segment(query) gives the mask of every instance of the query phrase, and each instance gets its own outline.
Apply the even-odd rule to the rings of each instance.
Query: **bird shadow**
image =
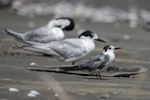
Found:
[[[34,68],[28,68],[28,70],[42,72],[49,72],[60,73],[65,74],[74,75],[87,76],[94,76],[94,75],[87,73],[83,73],[73,72],[65,71],[61,71],[49,70],[45,69],[47,70],[43,69],[40,69],[36,68],[38,69]]]
[[[90,79],[95,80],[110,80],[102,77],[103,78],[99,78],[95,77],[96,78],[82,78],[84,79],[88,79],[92,80]]]
[[[93,76],[93,75],[86,73],[82,73],[72,72],[64,71],[60,71],[56,72],[58,71],[54,71],[52,72],[65,74],[73,75],[86,76]]]

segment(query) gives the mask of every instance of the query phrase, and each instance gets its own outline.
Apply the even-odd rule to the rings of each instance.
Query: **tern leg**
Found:
[[[97,80],[99,78],[97,73],[96,72]]]
[[[102,79],[100,72],[98,72],[97,74],[96,72],[97,79]]]
[[[97,79],[101,79],[101,77],[100,73],[96,73]]]
[[[101,77],[100,70],[98,74],[98,75],[101,80],[102,78]]]
[[[73,65],[75,65],[75,62],[72,62]]]
[[[103,79],[101,77],[100,70],[97,70],[96,73],[97,79]]]

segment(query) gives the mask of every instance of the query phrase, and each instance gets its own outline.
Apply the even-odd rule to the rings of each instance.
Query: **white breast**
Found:
[[[83,39],[82,42],[83,40],[83,45],[85,48],[87,52],[88,53],[89,53],[95,49],[95,44],[92,40],[88,39]]]
[[[61,40],[65,38],[64,31],[63,33],[62,29],[54,27],[54,28],[51,29],[51,34],[50,34],[53,39],[56,40]]]
[[[107,64],[108,65],[110,65],[111,61],[112,63],[115,58],[115,54],[113,52],[109,52],[108,56],[109,54],[109,60]]]

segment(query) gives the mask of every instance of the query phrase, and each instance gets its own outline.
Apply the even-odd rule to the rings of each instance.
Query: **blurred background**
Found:
[[[78,18],[80,20],[84,20],[96,23],[115,23],[116,27],[118,26],[119,28],[119,24],[124,23],[128,23],[128,24],[130,28],[134,28],[138,26],[139,25],[143,27],[145,28],[143,29],[149,30],[150,18],[150,12],[149,1],[147,0],[91,0],[93,1],[89,0],[0,0],[0,7],[1,11],[5,9],[6,11],[6,8],[9,13],[13,13],[22,16],[32,17],[39,16],[43,16],[50,15],[53,17],[67,16],[68,17]]]

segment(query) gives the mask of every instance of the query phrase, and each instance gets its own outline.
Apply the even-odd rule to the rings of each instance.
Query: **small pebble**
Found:
[[[32,62],[31,61],[30,66],[37,66],[39,65],[34,62]]]
[[[132,75],[128,76],[131,78],[134,78],[134,76]]]
[[[12,92],[18,92],[21,91],[15,88],[9,88],[9,91]]]
[[[35,96],[40,95],[40,93],[39,92],[35,90],[31,90],[28,94],[29,97],[37,97]]]
[[[36,97],[36,95],[32,93],[28,93],[28,97]]]
[[[31,90],[30,93],[37,95],[41,95],[40,94],[39,92],[35,90]]]

